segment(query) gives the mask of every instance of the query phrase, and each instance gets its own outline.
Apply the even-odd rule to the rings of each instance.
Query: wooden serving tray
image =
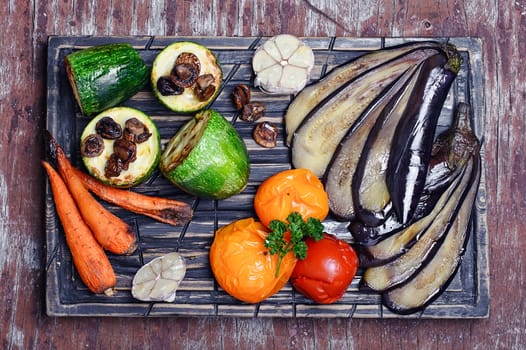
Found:
[[[75,50],[106,43],[127,42],[134,46],[149,66],[162,48],[175,41],[191,40],[209,47],[218,57],[224,72],[224,85],[217,99],[210,107],[222,113],[237,129],[247,145],[251,162],[251,171],[248,187],[240,194],[222,201],[204,200],[184,194],[157,172],[145,183],[133,189],[138,192],[174,198],[190,203],[196,212],[194,218],[188,225],[177,227],[163,224],[108,204],[104,204],[133,227],[138,237],[139,247],[133,255],[124,257],[108,254],[118,277],[118,293],[111,297],[93,294],[86,289],[75,271],[55,209],[50,189],[47,184],[45,198],[46,242],[46,296],[47,314],[51,316],[209,316],[261,317],[418,318],[483,318],[488,316],[489,304],[488,241],[486,219],[486,183],[484,170],[474,209],[469,242],[460,269],[446,291],[431,305],[422,312],[406,316],[396,315],[381,305],[379,294],[359,291],[360,270],[342,299],[333,305],[317,305],[293,290],[289,285],[262,303],[254,305],[242,303],[229,296],[215,282],[208,263],[208,252],[216,229],[238,219],[253,216],[252,199],[258,185],[267,177],[279,171],[290,168],[289,151],[283,141],[283,116],[293,96],[266,95],[253,88],[251,62],[254,51],[266,38],[255,37],[68,37],[51,36],[48,41],[48,65],[47,128],[63,147],[75,165],[81,166],[79,151],[79,136],[89,119],[80,113],[65,74],[64,57]],[[457,46],[463,55],[464,63],[443,109],[442,124],[446,126],[452,115],[453,106],[459,101],[466,101],[472,105],[474,129],[481,140],[484,134],[482,57],[480,40],[476,38],[432,38],[439,41],[449,41]],[[131,282],[135,273],[145,262],[176,249],[188,262],[187,274],[179,289],[174,303],[152,303],[135,300],[130,293]],[[414,38],[301,38],[314,49],[316,65],[313,71],[312,81],[317,80],[332,68],[368,51],[413,40],[425,40]],[[278,124],[281,131],[278,147],[271,149],[262,148],[253,141],[251,134],[254,124],[240,121],[231,100],[232,88],[239,83],[245,83],[252,87],[253,101],[265,102],[268,110],[265,119]],[[160,130],[163,146],[190,116],[176,114],[163,107],[153,96],[151,88],[147,86],[124,104],[142,110],[153,118]],[[348,241],[352,240],[345,223],[338,222],[330,218],[325,222],[326,230]],[[485,156],[483,147],[482,156],[484,166]]]

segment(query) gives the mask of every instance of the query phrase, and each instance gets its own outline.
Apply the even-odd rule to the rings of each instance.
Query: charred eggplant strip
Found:
[[[430,261],[441,244],[442,239],[445,237],[449,229],[456,219],[456,217],[463,207],[463,199],[470,188],[472,182],[474,165],[473,161],[469,161],[463,173],[461,181],[452,197],[446,205],[438,214],[432,224],[424,231],[419,239],[407,252],[391,262],[380,266],[368,268],[364,273],[362,282],[369,288],[378,291],[384,291],[408,281]]]
[[[418,65],[417,70],[410,79],[385,106],[378,120],[370,131],[360,156],[352,181],[352,198],[357,218],[367,226],[376,226],[384,222],[390,210],[391,200],[386,181],[386,173],[391,146],[397,125],[401,122],[413,91],[426,72],[429,66],[427,62],[440,55],[435,55]]]
[[[393,200],[393,208],[398,218],[402,223],[406,223],[413,215],[423,189],[431,153],[436,127],[443,105],[462,62],[462,58],[454,46],[445,44],[444,48],[447,58],[443,63],[442,58],[436,62],[430,63],[433,68],[426,77],[414,91],[414,96],[412,96],[403,120],[397,127],[391,153],[389,158],[387,174],[387,185]]]
[[[369,134],[385,107],[410,78],[416,69],[416,67],[409,69],[396,81],[387,88],[385,93],[380,95],[364,112],[359,118],[359,121],[351,128],[338,147],[330,163],[324,176],[324,184],[329,200],[329,206],[332,213],[341,220],[352,220],[355,214],[351,191],[352,185],[352,179],[363,148]]]
[[[428,58],[431,54],[436,54],[436,50],[432,49],[415,50],[408,54],[385,63],[380,66],[370,70],[346,83],[316,106],[304,119],[294,134],[292,142],[292,162],[295,168],[307,168],[319,177],[322,177],[338,145],[345,135],[362,113],[384,90],[390,84],[397,79],[408,69]]]
[[[415,50],[429,49],[430,48],[438,49],[441,45],[437,42],[429,41],[424,41],[420,42],[412,42],[374,51],[360,56],[333,69],[332,71],[317,82],[308,86],[298,93],[290,105],[285,116],[287,136],[286,142],[289,147],[292,142],[293,135],[296,129],[311,110],[323,100],[334,92],[342,85],[367,71],[383,64],[398,57],[405,55]]]
[[[374,245],[368,246],[363,246],[359,249],[360,265],[365,268],[381,266],[390,263],[401,256],[402,254],[406,253],[419,237],[434,221],[451,198],[460,180],[460,176],[456,176],[450,187],[440,196],[433,209],[429,214],[416,221],[402,230],[389,235],[384,239]]]
[[[388,308],[397,313],[404,314],[414,313],[424,308],[432,302],[446,289],[459,267],[469,236],[469,228],[473,206],[478,189],[481,171],[480,160],[480,155],[478,154],[473,157],[473,172],[467,195],[462,199],[461,204],[455,219],[449,229],[445,238],[437,252],[431,260],[423,269],[406,284],[397,288],[393,289],[382,295],[382,301]]]
[[[372,252],[382,252],[381,247],[386,247],[379,242],[405,229],[431,213],[444,192],[459,173],[458,169],[461,168],[478,147],[478,141],[470,126],[469,107],[466,103],[459,103],[453,123],[450,128],[439,135],[433,146],[431,159],[424,189],[412,219],[404,225],[398,221],[396,215],[391,211],[389,217],[379,226],[367,226],[355,219],[350,223],[349,228],[356,242],[361,245],[358,249],[363,254],[362,258],[364,264],[372,263],[376,264],[392,255],[381,254],[381,258]],[[370,250],[362,246],[371,246]]]

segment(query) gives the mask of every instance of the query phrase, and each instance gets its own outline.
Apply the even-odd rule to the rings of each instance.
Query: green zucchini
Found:
[[[154,94],[160,102],[172,111],[183,113],[194,113],[205,108],[213,101],[219,92],[222,84],[222,69],[215,55],[206,47],[194,42],[183,41],[173,43],[164,48],[156,57],[153,63],[151,73],[151,83]],[[184,72],[192,77],[189,79],[179,78],[175,72],[178,65],[184,68]]]
[[[118,187],[129,187],[134,186],[148,179],[157,168],[161,154],[161,144],[159,131],[153,120],[140,110],[128,107],[114,107],[99,114],[92,119],[84,129],[81,135],[80,142],[82,160],[88,172],[94,177],[107,184]],[[121,155],[123,151],[125,156]]]
[[[145,63],[138,53],[129,43],[116,43],[96,46],[80,50],[70,54],[65,57],[66,72],[76,100],[82,112],[86,115],[90,116],[117,105],[136,94],[147,82],[149,70]]]
[[[250,168],[247,147],[237,132],[223,116],[214,110],[205,110],[198,113],[178,130],[168,143],[161,156],[160,165],[161,172],[174,184],[184,191],[193,195],[204,198],[223,199],[238,193],[246,187],[249,176]]]

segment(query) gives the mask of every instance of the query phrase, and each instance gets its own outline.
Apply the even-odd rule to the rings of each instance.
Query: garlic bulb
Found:
[[[310,78],[310,73],[314,65],[314,55],[312,49],[297,38],[297,37],[287,34],[283,34],[272,37],[257,49],[253,57],[252,64],[255,75],[254,85],[266,93],[281,94],[294,93],[304,88]]]
[[[186,272],[186,264],[184,258],[175,252],[154,259],[140,268],[135,275],[132,282],[132,294],[134,298],[144,301],[162,301],[171,302],[175,300],[175,293]]]

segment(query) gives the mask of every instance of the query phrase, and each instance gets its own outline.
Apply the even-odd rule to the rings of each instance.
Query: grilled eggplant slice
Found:
[[[397,93],[395,97],[390,100],[381,113],[380,117],[371,130],[361,153],[352,182],[352,199],[357,217],[360,221],[369,226],[378,226],[385,220],[390,210],[391,200],[385,178],[391,146],[397,125],[401,122],[413,92],[434,62],[434,58],[441,55],[435,55],[418,65],[418,69],[408,82]]]
[[[401,254],[405,246],[398,246],[403,242],[408,243],[398,237],[389,237],[404,230],[402,237],[412,238],[420,232],[414,231],[416,227],[409,227],[436,210],[436,206],[442,195],[455,178],[470,156],[475,153],[478,147],[478,141],[470,126],[469,105],[459,102],[453,123],[449,128],[438,136],[433,146],[431,159],[425,185],[414,215],[408,223],[401,224],[392,210],[389,216],[380,226],[367,226],[358,220],[354,220],[350,223],[349,228],[355,240],[361,247],[357,247],[361,254],[361,260],[364,265],[377,264],[389,258],[394,258],[391,253]],[[388,252],[383,249],[387,247],[391,247]],[[378,243],[383,240],[388,240],[390,242]],[[417,227],[423,223],[419,222]]]
[[[355,213],[351,192],[353,176],[362,151],[369,134],[385,107],[400,90],[410,78],[416,69],[416,66],[405,72],[401,77],[387,88],[385,92],[378,97],[364,112],[360,117],[358,122],[351,128],[335,152],[324,176],[324,184],[329,200],[329,207],[332,213],[340,220],[353,220]]]
[[[411,314],[424,308],[432,302],[446,289],[459,267],[469,236],[469,228],[473,206],[477,191],[481,172],[480,155],[477,153],[473,158],[473,168],[470,185],[465,197],[461,200],[461,204],[455,219],[448,228],[447,235],[434,256],[425,266],[422,270],[407,283],[397,288],[391,290],[382,294],[382,301],[388,308],[397,313],[402,314]]]
[[[295,168],[307,168],[319,177],[322,177],[338,145],[349,129],[357,120],[364,110],[384,91],[385,87],[397,79],[408,69],[428,58],[430,51],[435,54],[435,50],[417,50],[397,58],[368,71],[343,85],[317,105],[305,118],[295,132],[292,141],[292,162]]]
[[[462,62],[462,58],[454,46],[449,44],[444,46],[445,57],[440,57],[444,62],[435,62],[432,69],[427,76],[415,90],[402,121],[398,124],[388,163],[387,176],[387,186],[392,197],[393,209],[400,222],[406,223],[413,215],[424,186],[437,124],[443,105]]]
[[[384,233],[385,238],[373,245],[369,246],[365,246],[361,245],[357,247],[361,266],[365,268],[381,266],[389,263],[396,259],[408,251],[413,243],[418,239],[419,235],[427,229],[431,225],[451,198],[460,180],[460,176],[451,176],[454,180],[449,187],[442,194],[429,214],[416,221],[404,229],[396,231],[393,233]],[[456,173],[460,173],[459,169]]]
[[[319,81],[304,88],[294,99],[291,103],[287,111],[285,118],[287,135],[286,142],[289,147],[291,145],[294,132],[311,110],[340,87],[365,72],[381,65],[387,62],[416,50],[433,49],[437,49],[441,46],[438,42],[428,41],[423,41],[419,42],[412,42],[374,51],[370,53],[362,55],[334,69]]]
[[[442,239],[446,234],[450,224],[454,221],[460,205],[470,183],[472,172],[473,162],[469,162],[464,170],[461,180],[447,204],[441,209],[432,222],[422,233],[421,236],[408,251],[389,263],[374,267],[368,268],[365,270],[362,281],[367,288],[379,291],[385,291],[408,280],[420,270],[434,254]]]

